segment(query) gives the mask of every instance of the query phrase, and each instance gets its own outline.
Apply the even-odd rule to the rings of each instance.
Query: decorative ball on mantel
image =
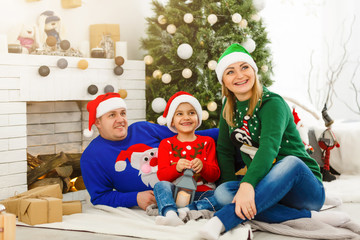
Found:
[[[114,74],[117,75],[122,75],[124,71],[122,67],[120,66],[116,66],[114,69]]]
[[[124,64],[125,60],[122,56],[116,56],[115,59],[115,64],[118,66],[120,66]]]
[[[77,65],[78,68],[84,70],[88,68],[88,61],[84,59],[81,60],[80,59]]]
[[[62,40],[60,43],[60,48],[65,51],[69,49],[70,47],[70,42],[67,40]]]
[[[104,93],[114,92],[114,87],[111,85],[106,85],[104,89]]]
[[[38,71],[40,75],[40,76],[45,77],[49,75],[50,71],[49,67],[44,65],[42,66],[40,66],[38,70]]]
[[[121,98],[124,99],[126,98],[128,94],[126,90],[125,89],[121,89],[117,92],[119,93]]]
[[[68,65],[68,63],[66,59],[64,58],[60,58],[59,60],[58,58],[57,65],[60,69],[65,69]]]
[[[184,43],[180,45],[179,46],[177,49],[177,54],[181,59],[186,60],[190,58],[192,56],[193,52],[193,48],[191,47],[192,46],[186,43]]]
[[[95,85],[90,85],[87,90],[89,94],[94,95],[98,92],[98,87]]]
[[[153,57],[149,55],[148,55],[144,57],[144,61],[146,65],[151,65],[153,62]]]
[[[51,47],[55,46],[57,43],[57,41],[55,37],[53,36],[48,36],[46,39],[46,44]]]
[[[159,97],[157,98],[156,98],[152,101],[151,106],[153,111],[157,113],[160,113],[164,111],[167,103],[166,103],[165,99],[164,99],[160,97]]]

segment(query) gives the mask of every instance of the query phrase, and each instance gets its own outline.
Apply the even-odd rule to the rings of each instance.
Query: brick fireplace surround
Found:
[[[17,54],[0,54],[0,200],[10,197],[27,190],[27,152],[33,155],[58,153],[62,151],[68,153],[81,153],[91,140],[83,137],[82,132],[88,125],[88,115],[86,109],[86,103],[100,94],[104,94],[104,88],[108,85],[114,86],[115,92],[124,88],[127,92],[126,102],[128,106],[129,123],[145,120],[145,65],[143,61],[125,61],[123,74],[119,76],[114,74],[115,63],[113,59],[101,59],[87,58],[89,66],[85,71],[77,67],[77,62],[83,58],[74,57],[48,56]],[[50,74],[45,77],[39,76],[38,69],[43,65],[50,67]],[[68,67],[64,69],[57,68],[57,60],[64,57],[68,62]],[[95,96],[88,93],[87,88],[93,84],[98,87],[98,92]]]

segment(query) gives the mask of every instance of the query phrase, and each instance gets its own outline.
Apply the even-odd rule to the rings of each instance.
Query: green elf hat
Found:
[[[247,62],[255,71],[256,74],[258,71],[257,65],[253,59],[250,54],[244,47],[237,43],[233,43],[235,44],[230,45],[221,56],[218,61],[215,71],[217,75],[218,80],[222,85],[222,77],[225,70],[228,66],[234,63],[239,62]]]

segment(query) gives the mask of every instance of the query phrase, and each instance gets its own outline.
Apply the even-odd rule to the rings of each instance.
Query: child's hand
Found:
[[[191,167],[191,161],[184,159],[179,159],[178,163],[177,161],[176,170],[179,172],[183,172],[184,169],[190,169]]]
[[[202,161],[198,158],[196,158],[192,160],[191,163],[191,167],[195,172],[196,173],[202,172],[200,171],[203,169],[203,165]]]

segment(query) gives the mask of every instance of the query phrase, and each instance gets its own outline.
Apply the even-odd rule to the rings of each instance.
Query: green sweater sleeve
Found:
[[[242,181],[250,183],[255,188],[258,183],[270,170],[275,159],[277,158],[280,146],[283,139],[286,128],[290,119],[290,112],[286,103],[281,99],[275,97],[263,102],[259,111],[255,113],[254,117],[260,120],[259,130],[260,132],[259,147],[254,157],[250,163],[247,171]]]

